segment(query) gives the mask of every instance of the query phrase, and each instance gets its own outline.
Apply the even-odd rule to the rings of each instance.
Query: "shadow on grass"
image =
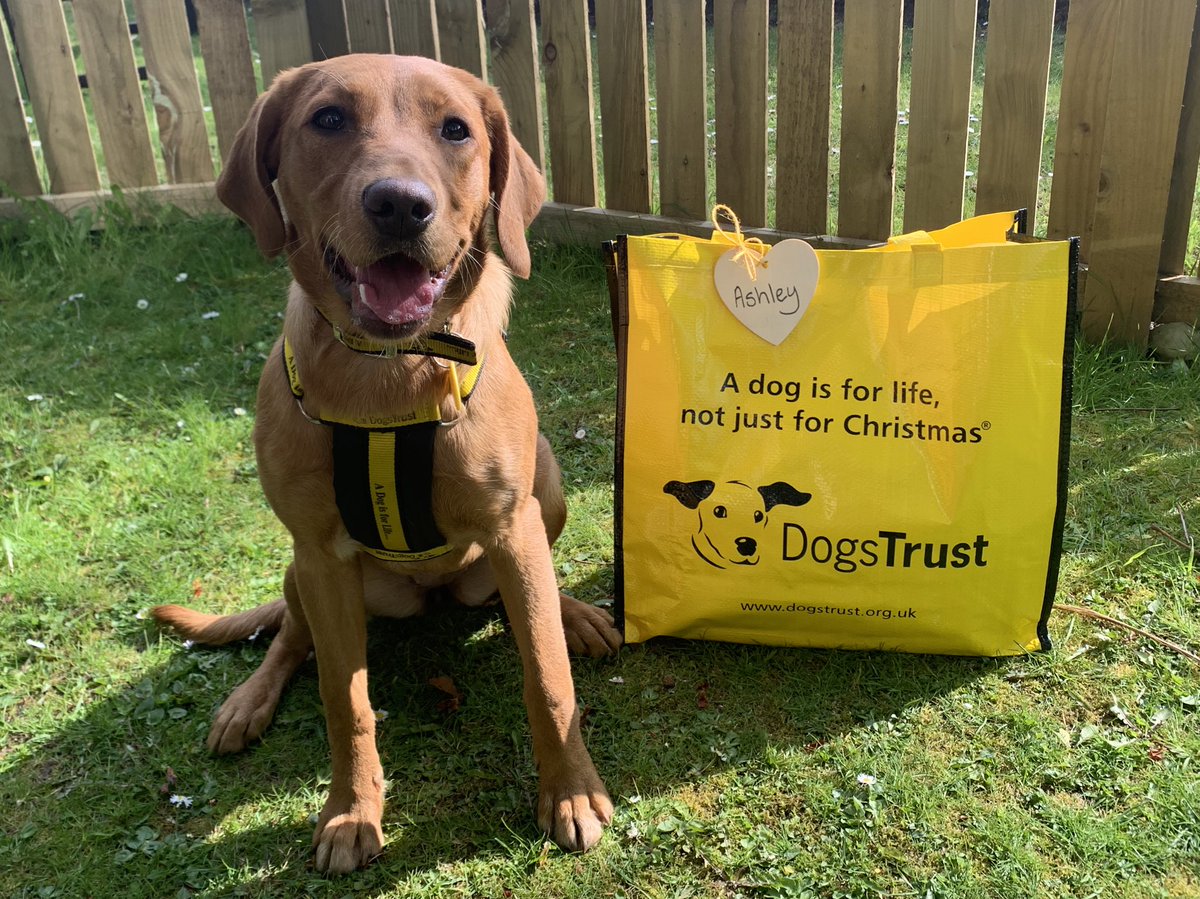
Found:
[[[389,786],[384,822],[388,845],[374,865],[348,879],[326,879],[311,869],[309,816],[320,810],[328,783],[328,754],[314,662],[301,667],[263,741],[235,757],[211,758],[202,747],[213,708],[258,664],[263,649],[255,645],[175,651],[137,684],[93,703],[7,775],[12,785],[29,785],[25,818],[41,822],[8,860],[28,872],[29,896],[48,885],[65,895],[99,894],[95,884],[110,881],[120,896],[225,895],[383,894],[398,882],[435,882],[448,862],[519,865],[524,854],[535,860],[541,840],[534,818],[536,783],[523,702],[519,659],[499,607],[472,610],[450,607],[419,619],[373,621],[369,641],[371,696],[376,708],[388,710],[376,737]],[[573,665],[590,750],[620,811],[632,796],[665,795],[715,776],[763,768],[772,752],[810,751],[837,736],[929,702],[1004,664],[996,661],[655,641],[608,660],[575,659]],[[458,704],[430,681],[448,676],[460,693]],[[82,870],[55,856],[65,848],[88,860]],[[104,825],[78,832],[76,822],[92,816]],[[191,808],[172,807],[170,794],[189,796]],[[116,758],[98,756],[96,746],[116,751]]]

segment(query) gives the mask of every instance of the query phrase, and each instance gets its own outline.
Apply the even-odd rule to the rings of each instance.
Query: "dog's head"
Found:
[[[698,555],[710,564],[720,568],[755,565],[759,560],[759,542],[767,523],[767,513],[776,505],[800,506],[811,500],[811,494],[800,492],[784,481],[754,488],[737,480],[718,484],[710,480],[683,482],[673,480],[664,485],[664,492],[674,497],[686,507],[698,511],[698,525],[691,541]]]
[[[424,58],[360,54],[330,59],[283,72],[259,99],[239,133],[216,186],[221,200],[250,226],[263,253],[270,257],[286,250],[294,278],[333,324],[373,340],[405,340],[439,328],[468,296],[489,248],[489,210],[494,212],[496,237],[513,273],[528,278],[531,260],[524,233],[545,199],[545,179],[513,136],[498,93],[469,73]]]

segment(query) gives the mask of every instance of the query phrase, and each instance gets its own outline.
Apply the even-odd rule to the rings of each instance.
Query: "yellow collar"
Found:
[[[347,333],[338,325],[331,320],[318,308],[317,310],[329,324],[336,339],[346,347],[359,353],[387,358],[408,354],[432,356],[472,365],[477,363],[475,345],[471,341],[447,330],[405,342],[377,343],[367,338]]]

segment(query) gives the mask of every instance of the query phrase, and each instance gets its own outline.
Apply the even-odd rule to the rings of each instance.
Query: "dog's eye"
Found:
[[[727,508],[718,504],[713,511],[714,517],[723,519],[727,517],[728,513]]]
[[[764,520],[765,516],[763,512],[759,510],[754,511],[754,519],[755,523],[760,523]]]
[[[344,129],[346,124],[346,116],[342,109],[330,106],[317,110],[312,119],[312,124],[321,130],[334,131],[340,131]]]
[[[471,136],[465,123],[460,119],[452,117],[446,120],[443,124],[441,131],[442,138],[454,142],[463,142]]]

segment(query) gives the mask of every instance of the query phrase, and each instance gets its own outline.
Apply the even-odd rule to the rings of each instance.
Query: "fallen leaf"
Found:
[[[463,695],[458,689],[450,676],[439,676],[429,680],[429,684],[447,696],[447,698],[438,703],[437,709],[445,713],[451,713],[456,711],[460,708]]]
[[[173,793],[177,782],[177,776],[171,767],[168,766],[166,770],[166,782],[160,786],[160,794],[167,795]]]
[[[1166,748],[1160,744],[1156,744],[1151,746],[1148,753],[1152,761],[1161,762],[1165,758],[1166,752]]]
[[[194,598],[199,598],[202,594],[202,581],[198,578],[193,581],[192,590]]]

